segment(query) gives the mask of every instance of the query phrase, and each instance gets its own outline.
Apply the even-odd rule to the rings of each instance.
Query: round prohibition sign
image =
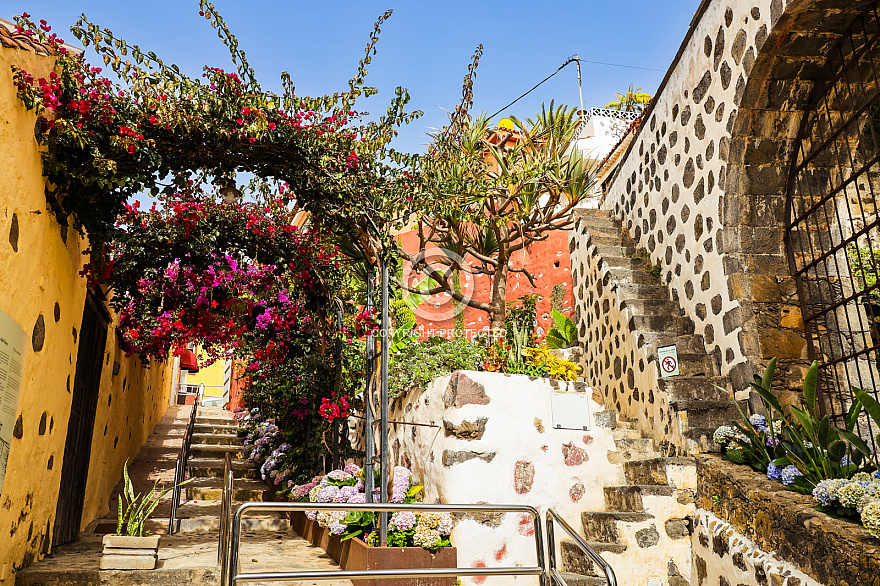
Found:
[[[677,367],[677,363],[674,357],[670,356],[666,356],[668,357],[664,357],[661,363],[662,369],[667,373],[671,373],[675,371]]]

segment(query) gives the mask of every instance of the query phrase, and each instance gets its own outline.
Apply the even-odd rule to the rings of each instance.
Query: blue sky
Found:
[[[700,0],[604,2],[492,2],[352,1],[294,2],[214,0],[266,89],[280,89],[280,72],[289,71],[300,95],[315,95],[344,90],[361,57],[375,18],[391,7],[395,12],[384,28],[366,81],[379,89],[379,94],[359,104],[359,109],[380,115],[387,106],[397,85],[408,88],[412,97],[411,108],[425,111],[425,116],[403,131],[394,146],[404,151],[423,151],[427,131],[445,123],[444,109],[452,110],[460,99],[461,82],[474,49],[481,42],[485,47],[475,86],[475,111],[495,112],[555,70],[574,52],[583,59],[647,68],[655,71],[582,63],[585,106],[602,106],[633,83],[653,95],[682,40]],[[76,41],[67,29],[83,12],[93,22],[179,66],[190,75],[200,75],[203,64],[231,69],[228,53],[208,23],[199,16],[196,0],[155,1],[83,0],[5,0],[1,16],[8,20],[26,10],[34,19],[46,19],[66,42]],[[542,102],[579,103],[575,65],[571,65],[508,111],[525,118],[538,110]]]

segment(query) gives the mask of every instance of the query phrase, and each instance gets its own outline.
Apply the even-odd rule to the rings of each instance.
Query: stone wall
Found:
[[[37,77],[47,77],[54,67],[54,59],[25,50],[0,47],[0,232],[0,308],[25,330],[29,340],[7,469],[0,497],[0,585],[12,584],[15,570],[50,552],[62,468],[86,292],[86,280],[79,275],[88,241],[72,228],[59,222],[47,202],[39,147],[34,137],[35,115],[25,110],[16,96],[10,66],[15,63]],[[120,479],[124,461],[136,455],[169,403],[170,381],[167,363],[145,366],[137,357],[128,357],[121,351],[111,322],[102,356],[102,370],[81,527],[106,512],[111,491]]]
[[[391,431],[392,463],[408,466],[425,486],[426,502],[529,504],[542,511],[551,506],[575,528],[586,529],[588,512],[606,511],[606,487],[627,485],[626,460],[633,456],[622,454],[615,443],[615,414],[602,409],[586,385],[497,373],[461,371],[434,380],[425,390],[413,390],[392,403],[389,420],[434,425],[430,427],[393,423]],[[626,545],[614,543],[604,554],[623,584],[645,584],[649,578],[667,579],[670,561],[682,574],[690,575],[690,542],[674,531],[693,507],[693,468],[670,465],[666,472],[672,485],[663,487],[668,496],[648,496],[643,513],[630,520],[624,512],[619,535]],[[487,567],[534,563],[534,530],[527,515],[511,514],[460,519],[451,538],[458,549],[459,567]],[[583,396],[589,404],[589,429],[555,429],[550,397],[555,391]],[[509,584],[509,578],[463,578],[463,584]],[[517,584],[538,582],[518,577]],[[557,539],[565,537],[557,530]]]
[[[691,586],[807,586],[880,586],[880,541],[874,538],[858,523],[829,517],[815,510],[812,497],[792,492],[746,466],[735,465],[712,455],[698,458],[697,520],[693,537],[695,578]]]
[[[786,388],[797,389],[808,361],[796,286],[791,280],[783,242],[785,200],[791,153],[797,137],[800,119],[819,71],[838,39],[869,2],[810,0],[757,0],[748,3],[723,0],[703,1],[677,56],[614,174],[602,206],[612,212],[661,269],[662,280],[674,291],[704,339],[707,352],[718,354],[724,375],[729,375],[736,390],[747,389],[752,376],[772,357],[779,357],[779,380]]]

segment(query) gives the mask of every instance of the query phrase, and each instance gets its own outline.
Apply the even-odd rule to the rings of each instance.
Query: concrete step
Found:
[[[643,496],[657,496],[670,497],[675,493],[675,488],[665,485],[625,485],[621,486],[607,486],[603,487],[606,507],[610,510],[640,513],[645,511],[644,507]]]
[[[582,533],[588,541],[607,543],[619,543],[619,526],[619,522],[632,523],[644,522],[655,517],[646,513],[630,512],[585,512],[581,512]]]
[[[693,460],[681,457],[656,457],[642,460],[636,460],[623,463],[626,482],[633,485],[668,485],[667,469],[667,465],[677,465],[682,466],[693,465]]]
[[[577,220],[581,227],[586,227],[589,229],[597,228],[607,230],[621,230],[621,225],[617,220],[610,217],[597,215],[593,216],[580,216]]]
[[[597,577],[605,575],[601,571],[593,562],[586,553],[584,553],[574,541],[569,539],[562,539],[560,544],[563,566],[566,570],[580,575]],[[614,543],[591,542],[587,541],[588,545],[597,553],[601,556],[604,553],[622,554],[627,549],[626,545]]]
[[[236,434],[222,434],[218,433],[214,434],[205,434],[199,433],[197,434],[193,434],[192,440],[192,444],[197,445],[202,445],[206,444],[215,445],[241,446],[246,438],[240,437]]]
[[[673,412],[687,412],[688,422],[694,426],[702,428],[717,427],[730,424],[730,422],[738,418],[738,411],[731,400],[709,400],[689,399],[670,402],[670,407]]]
[[[624,428],[622,429],[616,429],[612,430],[612,435],[615,440],[620,439],[641,439],[643,435],[641,430]]]
[[[179,505],[176,518],[180,520],[179,531],[186,533],[219,532],[222,507],[221,501],[207,501],[189,502]],[[290,527],[288,518],[281,514],[264,513],[260,514],[248,514],[242,521],[242,526],[245,531],[273,531],[286,532]],[[230,512],[234,513],[242,503],[233,500]],[[169,520],[163,519],[166,525]]]
[[[671,315],[636,315],[631,317],[630,321],[640,333],[658,332],[668,334],[689,335],[694,333],[694,322],[689,318],[680,316],[676,313]]]
[[[196,478],[183,487],[188,501],[216,500],[222,499],[223,479],[219,478]],[[268,500],[268,493],[269,489],[266,483],[260,479],[240,479],[235,480],[233,484],[233,499],[237,501],[257,501]]]
[[[202,424],[197,423],[194,427],[194,434],[237,434],[239,427],[236,425],[224,425]]]
[[[188,462],[188,477],[217,478],[223,477],[224,467],[224,460],[217,458],[190,458]],[[259,479],[260,475],[259,470],[251,460],[233,459],[232,463],[233,475],[236,479],[240,478]]]
[[[240,458],[243,453],[241,445],[225,445],[203,444],[192,444],[190,447],[190,453],[193,458],[224,458],[226,453],[230,454],[235,458]]]

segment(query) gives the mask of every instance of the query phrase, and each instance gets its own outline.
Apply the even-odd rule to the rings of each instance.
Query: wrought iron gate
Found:
[[[786,209],[787,219],[786,246],[791,272],[797,281],[810,356],[820,363],[821,409],[840,425],[852,400],[852,385],[871,391],[876,397],[880,387],[880,216],[878,201],[880,190],[880,22],[876,4],[857,19],[829,55],[827,63],[814,88],[810,105],[806,108],[793,154]],[[872,441],[878,431],[866,421],[860,422],[860,435]]]

